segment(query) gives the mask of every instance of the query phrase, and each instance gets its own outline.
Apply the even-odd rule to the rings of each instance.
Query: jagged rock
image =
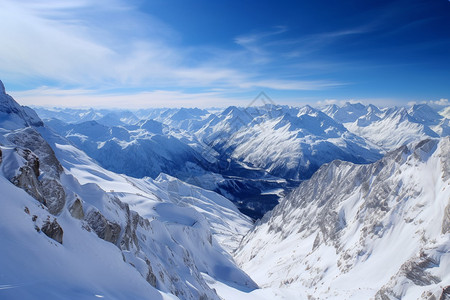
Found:
[[[89,225],[100,238],[112,243],[117,244],[121,229],[120,225],[117,224],[106,219],[100,212],[96,211],[91,211],[86,215],[86,220]]]
[[[39,158],[41,165],[41,169],[46,176],[53,178],[59,178],[59,175],[63,172],[63,168],[57,159],[55,154],[53,150],[50,146],[40,134],[34,129],[30,127],[29,127],[13,131],[5,136],[7,140],[16,145],[30,150]]]
[[[443,290],[441,295],[439,299],[440,300],[450,300],[450,286],[446,286]]]
[[[439,265],[439,261],[436,261],[425,253],[421,253],[419,257],[410,260],[404,263],[401,267],[398,273],[384,286],[379,290],[375,296],[375,299],[380,300],[391,299],[391,295],[396,298],[401,298],[401,296],[394,291],[396,286],[405,278],[410,281],[416,285],[421,286],[425,286],[438,283],[442,280],[441,279],[429,273],[427,270],[428,269]]]
[[[147,258],[146,260],[146,263],[148,267],[148,275],[147,273],[146,281],[151,285],[156,288],[157,286],[157,280],[156,276],[153,272],[150,262]]]
[[[442,234],[446,234],[446,233],[450,232],[450,199],[449,202],[444,211],[444,216],[442,226]]]
[[[69,209],[69,211],[72,216],[73,217],[80,220],[84,219],[85,214],[84,216],[83,206],[81,200],[77,198],[73,203]]]
[[[137,228],[138,224],[142,223],[143,218],[139,216],[136,212],[130,210],[128,204],[122,202],[117,198],[113,198],[113,201],[125,212],[126,216],[126,225],[123,231],[123,234],[120,241],[120,248],[123,250],[129,250],[133,249],[140,250],[139,242],[136,233]]]
[[[39,169],[39,160],[37,156],[28,149],[15,148],[16,153],[25,159],[25,164],[20,167],[16,175],[9,179],[13,184],[23,189],[34,198],[45,205],[46,203],[42,188],[38,178],[40,174]]]
[[[66,197],[64,189],[58,181],[54,179],[48,179],[44,178],[41,183],[43,194],[46,200],[46,205],[50,213],[54,215],[57,215],[61,212],[65,205],[65,199]]]
[[[18,149],[19,154],[25,158],[35,173],[38,179],[42,172],[42,178],[39,180],[41,188],[42,197],[46,200],[39,199],[32,195],[34,197],[46,205],[51,213],[55,215],[59,214],[65,206],[66,196],[63,188],[59,181],[60,174],[63,172],[63,168],[57,159],[54,152],[50,146],[36,130],[30,127],[18,130],[17,130],[10,133],[6,136],[9,141],[17,145],[27,149]]]
[[[48,219],[46,222],[45,222],[41,229],[47,236],[58,242],[62,244],[63,242],[63,230],[56,220],[55,218],[51,223]]]
[[[26,165],[19,168],[19,174],[12,178],[11,182],[18,187],[21,188],[34,198],[45,205],[46,203],[40,183],[37,178],[32,168]]]
[[[2,151],[0,147],[0,165],[2,162]]]
[[[0,120],[1,127],[8,129],[14,129],[29,126],[37,126],[35,127],[43,126],[43,122],[38,116],[31,108],[24,106],[20,106],[10,95],[6,94],[6,92],[2,82],[0,80],[0,113],[2,116],[2,120]]]

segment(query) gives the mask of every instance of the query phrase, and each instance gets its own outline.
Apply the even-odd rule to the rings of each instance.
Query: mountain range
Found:
[[[0,298],[11,299],[381,299],[450,299],[450,134],[447,108],[418,104],[408,107],[380,107],[355,103],[322,107],[269,105],[258,107],[229,107],[222,110],[188,109],[145,109],[133,111],[85,109],[30,108],[19,105],[7,92],[0,81],[0,179],[2,209],[0,213]]]

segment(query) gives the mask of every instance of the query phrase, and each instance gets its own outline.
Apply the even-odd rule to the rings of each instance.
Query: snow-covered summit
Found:
[[[3,82],[0,81],[0,128],[11,129],[15,129],[20,128],[26,126],[42,126],[43,122],[33,110],[25,106],[21,106],[9,95],[6,92]]]
[[[4,85],[2,81],[0,79],[0,95],[6,94],[5,86]]]

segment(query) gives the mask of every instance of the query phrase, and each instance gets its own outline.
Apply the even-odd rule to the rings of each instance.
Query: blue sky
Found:
[[[449,0],[419,1],[249,1],[116,0],[20,1],[0,0],[0,77],[9,92],[23,104],[34,105],[125,107],[197,106],[202,107],[237,105],[245,106],[261,91],[266,92],[275,102],[284,104],[327,103],[350,100],[383,104],[403,104],[409,102],[448,99],[450,94],[450,4]]]

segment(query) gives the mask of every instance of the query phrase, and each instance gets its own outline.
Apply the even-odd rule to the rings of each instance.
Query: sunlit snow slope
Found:
[[[374,297],[378,299],[433,299],[448,299],[450,291],[450,200],[450,137],[439,140],[432,139],[404,146],[388,154],[378,162],[368,165],[356,165],[348,162],[336,161],[321,167],[309,180],[304,182],[280,203],[272,212],[267,214],[251,233],[244,238],[235,258],[258,284],[264,287],[283,287],[299,293],[303,292],[317,299],[368,299]]]

